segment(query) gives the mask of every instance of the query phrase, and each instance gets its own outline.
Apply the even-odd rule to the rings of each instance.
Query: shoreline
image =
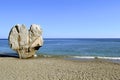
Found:
[[[64,58],[66,60],[79,60],[77,61],[86,60],[92,60],[97,59],[110,61],[116,63],[120,63],[120,57],[108,57],[94,56],[73,56],[59,55],[37,55],[38,59],[39,57],[48,58]]]
[[[120,57],[108,57],[94,56],[77,56],[63,55],[49,55],[45,54],[47,55],[43,54],[36,54],[38,55],[32,58],[62,58],[66,60],[76,60],[80,61],[83,60],[81,61],[87,60],[91,60],[98,59],[110,61],[116,63],[120,63]],[[0,53],[0,58],[7,57],[15,58],[19,58],[18,54],[13,53],[9,54],[11,53]],[[28,57],[28,59],[29,59],[29,58]]]

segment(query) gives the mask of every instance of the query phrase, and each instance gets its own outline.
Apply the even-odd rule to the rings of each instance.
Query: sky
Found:
[[[16,24],[25,24],[29,30],[30,25],[32,24],[36,24],[40,25],[43,31],[43,37],[46,38],[120,38],[120,0],[0,0],[0,38],[8,38],[9,32],[12,27]]]

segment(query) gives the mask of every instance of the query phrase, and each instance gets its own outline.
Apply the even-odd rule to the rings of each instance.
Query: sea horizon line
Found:
[[[78,38],[80,37],[76,38],[78,37],[74,38],[72,37],[66,38],[62,37],[64,38],[60,37],[61,38],[56,37],[58,38],[53,37],[49,38],[51,37],[47,38],[46,37],[42,39],[120,39],[120,38]],[[0,38],[0,40],[7,40],[9,38]]]

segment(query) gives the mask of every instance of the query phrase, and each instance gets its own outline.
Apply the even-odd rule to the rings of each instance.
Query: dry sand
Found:
[[[73,61],[61,59],[49,58],[30,59],[25,59],[23,60],[12,58],[0,58],[0,80],[120,80],[120,64],[116,63],[109,62],[101,60],[83,61]]]

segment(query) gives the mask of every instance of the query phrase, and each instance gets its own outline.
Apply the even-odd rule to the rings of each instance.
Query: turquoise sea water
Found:
[[[43,47],[40,48],[38,52],[37,50],[37,54],[50,55],[57,55],[72,56],[80,56],[84,57],[82,56],[91,57],[95,56],[104,57],[120,57],[120,39],[102,39],[104,38],[99,39],[91,38],[92,39],[88,38],[83,39],[85,38],[46,38],[44,39],[44,43]],[[6,39],[0,39],[0,54],[7,54],[5,53],[12,55],[17,55],[16,52],[15,52],[9,48],[8,40]]]

